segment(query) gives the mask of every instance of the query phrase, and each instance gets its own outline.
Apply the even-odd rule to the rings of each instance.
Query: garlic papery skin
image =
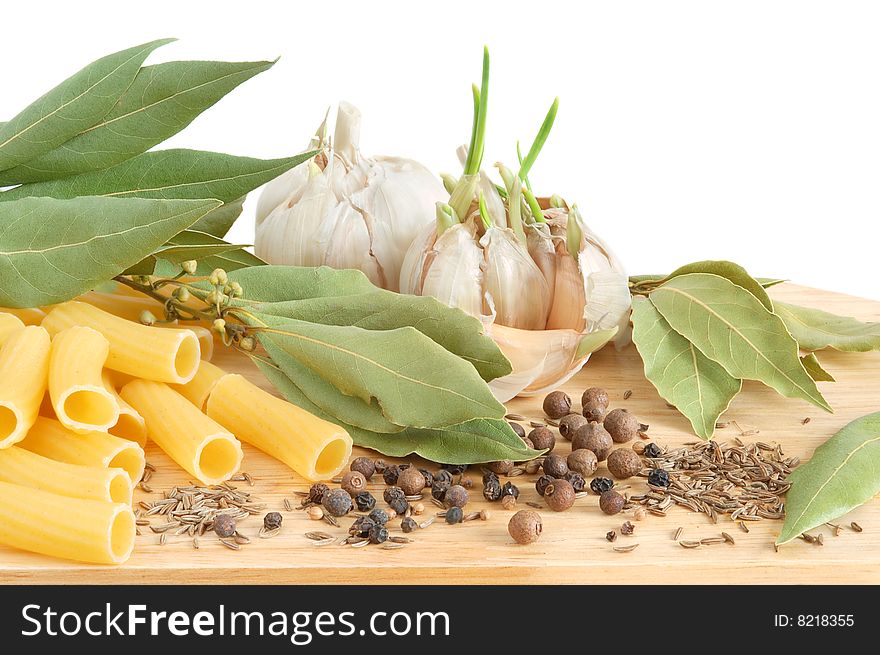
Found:
[[[339,105],[333,143],[327,141],[323,123],[311,145],[323,149],[308,165],[295,168],[269,183],[262,193],[257,207],[255,253],[269,263],[302,266],[328,265],[337,268],[356,268],[363,271],[375,285],[394,291],[398,291],[402,264],[407,251],[424,226],[433,223],[435,204],[448,198],[439,179],[418,162],[398,157],[366,157],[358,151],[361,115],[353,105],[343,102]]]

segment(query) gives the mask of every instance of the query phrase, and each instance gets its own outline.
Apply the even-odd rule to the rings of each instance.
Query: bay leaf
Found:
[[[509,374],[512,370],[510,363],[492,339],[485,335],[482,322],[466,313],[441,303],[434,298],[406,295],[376,289],[367,294],[310,298],[290,301],[254,304],[251,309],[258,312],[328,325],[351,325],[370,330],[391,330],[407,326],[413,327],[450,352],[471,363],[483,379],[488,381]]]
[[[174,266],[176,275],[178,265],[187,260],[199,261],[210,257],[245,248],[247,245],[233,244],[205,235],[204,237],[210,237],[211,241],[205,240],[200,233],[189,230],[184,230],[158,249],[148,257],[127,269],[124,274],[129,275],[152,275],[155,271],[158,260],[162,260]]]
[[[5,192],[0,199],[11,200],[23,197],[40,196],[67,198],[82,196],[134,197],[165,199],[190,199],[213,198],[226,202],[232,202],[313,156],[314,152],[280,159],[264,160],[212,152],[181,149],[146,152],[105,170],[88,172],[56,180],[23,185]]]
[[[618,325],[611,328],[598,330],[585,334],[580,339],[575,352],[574,359],[579,359],[595,352],[604,347],[610,340],[616,336],[619,330]]]
[[[229,276],[229,280],[238,282],[244,290],[244,297],[255,303],[299,300],[310,298],[338,296],[348,296],[374,292],[378,290],[361,271],[352,269],[339,270],[324,266],[318,267],[303,267],[268,265],[255,269],[244,269],[236,271]]]
[[[789,477],[791,485],[786,497],[786,515],[783,527],[776,544],[784,544],[811,529],[833,520],[870,500],[880,491],[880,468],[877,464],[880,459],[880,411],[854,420],[816,449],[809,461],[795,469]]]
[[[831,348],[846,352],[866,352],[880,349],[880,323],[863,322],[851,317],[840,316],[820,310],[785,303],[776,302],[776,313],[781,317],[789,331],[803,350],[811,351]]]
[[[193,229],[198,223],[194,226],[175,235],[153,255],[142,262],[146,268],[151,261],[154,267],[152,274],[162,277],[172,277],[180,272],[179,264],[187,258],[167,258],[160,255],[169,249],[178,248],[185,249],[192,248],[191,253],[198,264],[194,276],[208,276],[214,269],[221,268],[228,272],[252,266],[264,266],[265,262],[246,250],[247,245],[231,244],[220,238]],[[139,272],[138,274],[144,275],[149,273]],[[209,286],[206,281],[202,286]]]
[[[723,260],[706,260],[696,262],[679,267],[668,276],[666,280],[693,273],[705,273],[720,276],[745,289],[754,295],[768,311],[773,311],[773,304],[763,286],[756,280],[741,266],[732,262]]]
[[[708,359],[718,362],[733,378],[758,380],[787,397],[803,399],[830,412],[830,407],[805,369],[799,357],[798,346],[779,317],[766,309],[754,295],[723,277],[705,273],[691,273],[674,278],[652,291],[649,297],[654,305],[674,330],[694,344]]]
[[[541,455],[542,451],[530,450],[503,419],[476,419],[444,429],[430,430],[408,429],[396,434],[381,434],[344,424],[321,410],[308,399],[293,381],[277,367],[259,358],[255,358],[258,367],[285,399],[317,416],[339,425],[348,431],[356,445],[372,449],[387,456],[400,457],[415,454],[434,462],[450,464],[475,464],[509,459],[515,461],[526,461]]]
[[[760,278],[755,278],[764,289],[770,288],[778,285],[788,281],[789,280],[777,278],[766,278],[758,277]]]
[[[36,182],[109,168],[146,151],[182,130],[200,114],[240,84],[271,67],[274,62],[177,61],[142,67],[131,84],[108,113],[96,123],[87,127],[58,147],[0,174],[0,184]]]
[[[144,44],[102,57],[88,65],[32,103],[0,128],[0,172],[34,159],[64,143],[82,131],[98,123],[112,108],[133,82],[142,64],[150,53],[173,39],[163,39]],[[19,180],[6,180],[4,184],[14,183]]]
[[[81,197],[73,199],[30,198],[0,203],[0,306],[33,307],[62,302],[94,288],[99,283],[116,276],[160,247],[170,238],[219,205],[216,200],[166,200]]]
[[[246,197],[244,196],[233,201],[227,202],[203,217],[192,226],[192,230],[208,234],[218,238],[224,238],[243,211],[243,205]]]
[[[816,381],[820,381],[835,382],[835,378],[822,367],[818,359],[814,353],[810,353],[801,357],[802,364],[810,376]]]
[[[711,439],[718,419],[741,389],[742,381],[729,375],[721,365],[707,358],[689,341],[674,330],[649,300],[642,297],[634,297],[632,305],[633,341],[643,361],[646,377],[655,387],[662,398],[676,407],[690,422],[696,435],[704,439]]]
[[[250,313],[248,318],[264,325],[260,332],[260,339],[271,338],[280,348],[330,382],[344,394],[354,396],[370,404],[375,397],[386,418],[394,424],[425,428],[444,427],[475,418],[502,418],[506,412],[471,365],[443,348],[414,328],[406,327],[383,331],[369,330],[353,326],[330,326],[263,314]]]

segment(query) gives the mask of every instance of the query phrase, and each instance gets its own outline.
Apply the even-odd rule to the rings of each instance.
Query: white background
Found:
[[[156,38],[174,36],[181,40],[154,53],[151,62],[178,59],[281,59],[274,68],[240,87],[167,144],[262,157],[286,156],[302,150],[329,105],[346,98],[363,111],[362,151],[416,157],[434,171],[458,172],[454,149],[470,136],[470,83],[479,80],[482,44],[491,47],[492,70],[486,162],[515,162],[515,140],[530,141],[554,95],[562,99],[556,127],[531,176],[537,193],[558,193],[583,207],[589,223],[614,246],[632,273],[659,273],[696,259],[725,258],[744,264],[754,275],[787,277],[797,282],[880,299],[877,258],[880,236],[880,4],[869,2],[585,2],[544,0],[527,2],[364,2],[156,1],[132,3],[80,1],[59,3],[14,3],[2,8],[0,119],[6,119],[82,65],[107,53]],[[255,193],[231,238],[251,243]]]

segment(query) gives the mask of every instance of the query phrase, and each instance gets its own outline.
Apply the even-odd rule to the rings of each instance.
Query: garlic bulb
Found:
[[[326,119],[310,144],[310,149],[323,149],[308,165],[294,168],[267,185],[260,197],[257,208],[255,250],[258,256],[273,264],[308,266],[328,265],[337,268],[355,268],[364,272],[376,286],[397,291],[402,263],[407,250],[423,226],[432,222],[435,204],[446,197],[442,184],[427,168],[412,160],[388,156],[365,157],[358,150],[361,115],[354,106],[342,101],[338,109],[333,144],[326,139]]]

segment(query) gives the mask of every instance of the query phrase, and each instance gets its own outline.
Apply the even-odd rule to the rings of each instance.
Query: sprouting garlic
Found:
[[[257,207],[255,253],[270,263],[306,266],[328,265],[337,268],[359,268],[378,286],[397,291],[401,266],[407,250],[423,226],[431,222],[436,203],[446,197],[442,184],[428,169],[414,161],[396,157],[365,157],[358,150],[361,115],[354,106],[342,101],[339,106],[332,146],[326,138],[326,119],[310,144],[310,149],[321,148],[321,152],[306,165],[294,168],[270,183],[262,193]]]

